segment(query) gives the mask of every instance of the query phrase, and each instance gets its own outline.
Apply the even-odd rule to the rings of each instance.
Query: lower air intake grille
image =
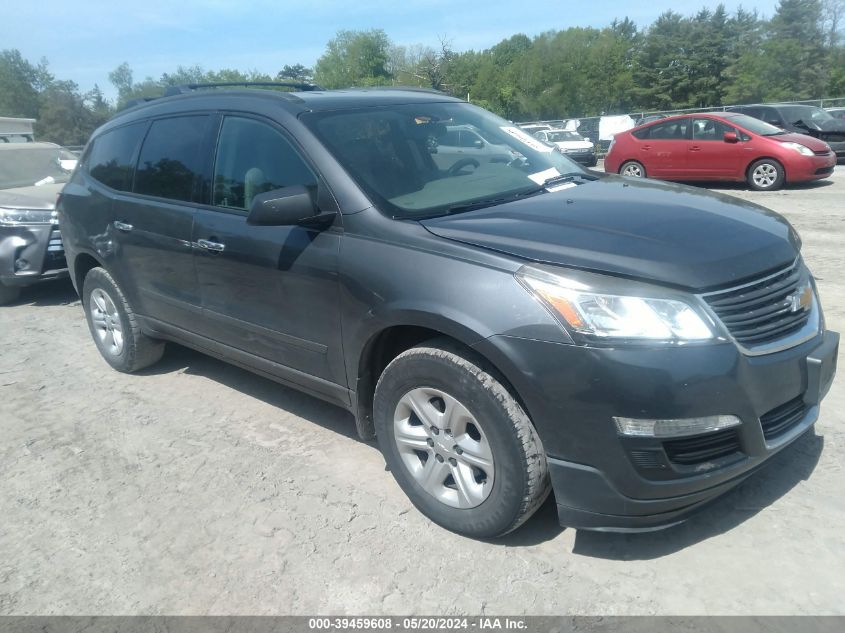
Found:
[[[805,415],[807,407],[803,400],[803,396],[798,397],[764,414],[760,419],[765,439],[768,440],[775,438],[791,429],[803,419]]]
[[[663,445],[669,459],[674,463],[684,465],[692,465],[710,461],[736,453],[741,451],[738,434],[735,428],[688,438],[666,441]]]

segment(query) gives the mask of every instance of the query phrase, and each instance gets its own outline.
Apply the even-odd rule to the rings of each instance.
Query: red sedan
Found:
[[[669,180],[691,181],[696,180],[713,181],[717,180],[746,181],[754,190],[776,190],[786,183],[816,180],[831,176],[836,162],[836,156],[825,142],[806,135],[791,133],[746,115],[725,112],[683,115],[662,119],[615,135],[605,161],[605,171],[636,177],[651,177]]]

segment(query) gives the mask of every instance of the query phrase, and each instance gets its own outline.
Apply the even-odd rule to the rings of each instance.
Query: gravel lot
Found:
[[[659,533],[622,535],[581,532],[559,528],[551,500],[517,534],[493,543],[471,541],[440,529],[419,515],[393,481],[376,447],[356,439],[352,417],[343,411],[211,358],[171,344],[162,363],[136,376],[118,374],[102,361],[89,337],[79,303],[69,283],[55,283],[28,290],[17,304],[0,311],[0,614],[506,614],[845,614],[845,474],[845,380],[840,375],[826,400],[817,427],[745,484],[683,525]],[[830,329],[845,331],[845,166],[839,165],[831,180],[768,194],[755,193],[738,186],[721,190],[763,204],[788,216],[803,237],[805,257],[818,279]]]

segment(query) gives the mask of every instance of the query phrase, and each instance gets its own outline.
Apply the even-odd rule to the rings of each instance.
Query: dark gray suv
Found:
[[[134,372],[159,360],[166,340],[188,345],[353,411],[361,438],[377,438],[391,472],[418,509],[445,528],[476,537],[500,536],[520,526],[553,490],[562,525],[601,530],[650,529],[670,525],[734,486],[812,427],[834,374],[839,335],[826,329],[814,282],[800,255],[800,238],[782,217],[754,204],[681,186],[589,172],[500,117],[440,93],[408,90],[280,91],[203,89],[156,100],[121,113],[95,133],[57,207],[69,265],[94,340],[106,361],[118,371]],[[444,160],[437,146],[456,125],[508,150]]]

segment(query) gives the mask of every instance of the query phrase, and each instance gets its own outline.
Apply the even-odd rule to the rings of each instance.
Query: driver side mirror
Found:
[[[724,142],[733,144],[738,143],[739,139],[736,132],[725,132],[723,138]]]
[[[472,142],[472,146],[477,149],[482,149],[484,146],[484,141],[480,139],[476,139]]]
[[[300,185],[295,185],[274,190],[257,195],[253,198],[247,218],[247,224],[265,226],[287,226],[296,225],[313,218],[317,215],[317,208],[312,197],[312,193],[307,187]]]

